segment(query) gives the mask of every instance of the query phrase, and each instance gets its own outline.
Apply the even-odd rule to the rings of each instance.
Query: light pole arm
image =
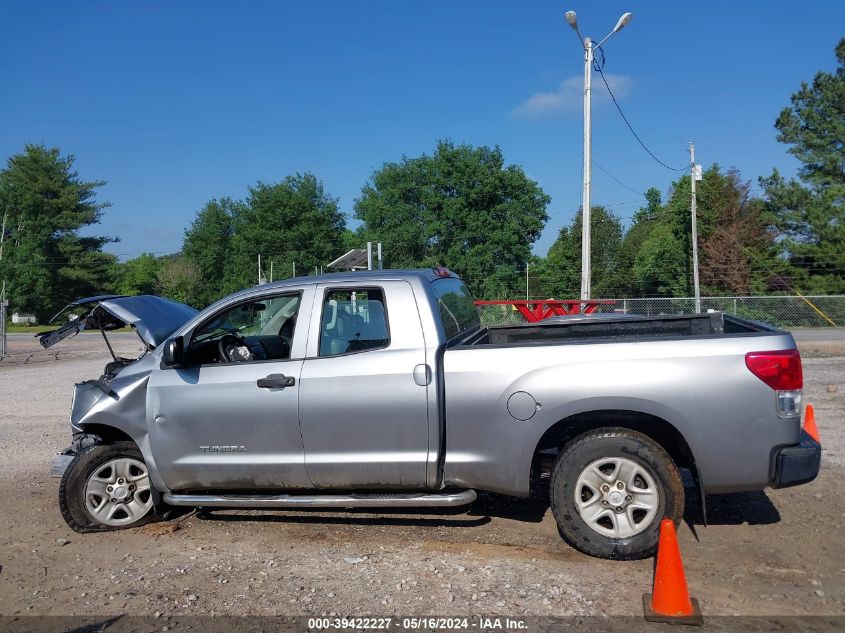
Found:
[[[616,30],[612,30],[609,34],[604,37],[597,45],[594,45],[594,48],[599,48],[611,37],[617,32]]]

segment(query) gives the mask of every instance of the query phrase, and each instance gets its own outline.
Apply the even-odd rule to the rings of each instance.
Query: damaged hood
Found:
[[[58,329],[42,333],[38,335],[41,346],[48,348],[60,341],[87,329],[112,330],[130,326],[136,330],[141,338],[151,349],[161,344],[168,336],[198,313],[196,309],[181,303],[152,295],[123,296],[117,295],[103,295],[80,299],[68,305],[53,320],[69,309],[82,307],[90,309],[82,315],[72,319]]]

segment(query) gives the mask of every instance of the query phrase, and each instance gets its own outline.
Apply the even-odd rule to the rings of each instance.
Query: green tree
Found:
[[[697,186],[698,245],[701,294],[744,294],[767,291],[779,263],[776,256],[773,232],[769,230],[770,219],[761,201],[751,195],[749,183],[743,182],[738,170],[723,171],[715,164],[706,170]],[[690,175],[685,175],[673,182],[667,203],[651,216],[650,227],[634,257],[631,266],[633,284],[639,294],[691,296],[694,292],[693,281],[690,207],[691,189]]]
[[[0,264],[0,279],[6,280],[6,288],[12,310],[33,313],[44,323],[69,302],[77,298],[98,293],[108,288],[115,257],[101,251],[105,244],[117,240],[109,237],[81,236],[78,230],[99,223],[103,209],[109,204],[95,201],[97,191],[104,181],[82,181],[73,167],[75,158],[71,155],[61,156],[59,149],[27,144],[23,152],[9,158],[6,168],[0,171],[0,218],[4,219],[5,229],[2,237],[3,255]]]
[[[688,295],[689,287],[685,277],[687,259],[683,243],[678,239],[669,222],[657,222],[644,240],[634,259],[631,271],[632,280],[642,296],[679,295]]]
[[[197,214],[192,223],[185,233],[182,250],[185,259],[193,265],[198,273],[197,286],[193,298],[198,305],[205,306],[222,297],[224,293],[224,279],[233,231],[233,218],[238,214],[241,204],[228,198],[210,200]]]
[[[560,299],[578,298],[580,294],[581,274],[581,259],[580,242],[581,222],[579,217],[576,228],[575,222],[561,228],[555,241],[549,249],[545,258],[538,262],[536,267],[540,290],[537,298]]]
[[[263,273],[267,275],[272,264],[275,278],[291,277],[294,264],[298,274],[306,274],[336,258],[343,248],[344,215],[338,210],[337,200],[326,193],[321,182],[312,174],[297,174],[275,184],[259,183],[250,189],[246,203],[233,206],[232,231],[229,256],[226,260],[224,290],[230,292],[255,284],[258,278],[257,259],[261,253]]]
[[[367,239],[360,227],[354,231],[347,228],[342,232],[341,251],[337,256],[344,254],[353,249],[361,249],[365,248]]]
[[[629,296],[640,296],[647,293],[646,289],[640,286],[633,272],[635,260],[643,245],[659,221],[664,210],[660,193],[658,189],[651,187],[645,193],[647,205],[641,208],[634,214],[631,226],[625,234],[620,250],[619,258],[620,280],[620,293]]]
[[[531,257],[531,246],[538,238],[547,219],[546,208],[551,198],[517,166],[506,165],[500,148],[478,147],[439,140],[433,154],[386,163],[372,175],[355,204],[356,217],[364,223],[360,234],[366,239],[384,243],[386,264],[392,267],[445,265],[463,275],[476,297],[496,299],[512,295],[524,288],[525,268]]]
[[[591,211],[591,296],[598,298],[618,295],[624,276],[619,266],[620,262],[619,256],[622,243],[622,228],[620,220],[610,211],[601,206],[594,206]],[[562,228],[555,243],[551,246],[540,273],[544,295],[558,299],[578,298],[580,294],[581,278],[581,248],[582,214],[579,209],[570,225]]]
[[[125,295],[155,294],[157,287],[157,277],[160,267],[160,263],[152,253],[143,253],[137,257],[116,265],[114,288],[117,293]]]
[[[821,72],[817,73],[811,86],[802,82],[801,89],[791,96],[792,105],[781,112],[775,125],[778,132],[777,140],[790,146],[789,150],[802,164],[799,173],[801,179],[810,184],[822,188],[836,187],[840,201],[845,193],[842,189],[845,184],[845,174],[842,163],[845,152],[845,37],[837,45],[835,52],[839,66],[834,73]]]
[[[791,98],[791,105],[781,112],[775,124],[778,140],[788,145],[789,151],[803,164],[798,172],[799,180],[786,180],[776,169],[770,177],[759,179],[765,191],[768,211],[776,218],[775,225],[784,238],[782,245],[794,270],[794,283],[805,292],[845,292],[845,171],[842,167],[845,163],[845,39],[841,39],[836,49],[838,66],[834,73],[818,72],[809,86],[806,82]]]
[[[775,234],[770,228],[770,220],[762,200],[751,195],[750,183],[743,181],[737,169],[731,169],[724,173],[715,165],[704,173],[698,197],[702,211],[701,217],[699,245],[700,261],[700,281],[703,293],[714,295],[743,295],[769,291],[773,276],[784,263],[778,259],[774,243]]]
[[[669,294],[679,296],[691,296],[694,292],[692,262],[691,223],[691,181],[689,175],[683,175],[672,183],[662,212],[658,217],[657,225],[643,245],[646,253],[635,262],[635,269],[646,276],[638,278],[649,281],[644,289],[647,295],[658,295]],[[709,212],[702,200],[703,179],[697,187],[699,201],[698,208],[698,245],[700,254],[703,240],[710,225]],[[658,256],[665,257],[663,261],[658,260]]]
[[[157,273],[156,280],[157,293],[164,297],[196,307],[205,307],[200,305],[201,282],[202,278],[200,269],[195,263],[181,255],[162,257]]]

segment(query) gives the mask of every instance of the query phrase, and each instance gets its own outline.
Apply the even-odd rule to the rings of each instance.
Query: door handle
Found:
[[[414,367],[413,376],[415,383],[419,386],[426,386],[431,383],[432,373],[431,368],[426,364],[419,364]]]
[[[295,386],[295,378],[291,376],[286,376],[283,374],[271,374],[263,378],[258,379],[256,383],[259,388],[280,388]]]

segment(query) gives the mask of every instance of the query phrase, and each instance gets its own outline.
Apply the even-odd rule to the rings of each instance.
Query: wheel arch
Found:
[[[689,469],[701,484],[694,454],[687,441],[675,425],[663,418],[653,414],[635,410],[621,409],[605,409],[586,411],[571,415],[558,421],[547,429],[540,438],[535,448],[531,468],[531,480],[536,481],[554,459],[555,454],[572,440],[586,432],[605,427],[620,427],[639,432],[655,441],[663,448],[678,467]]]
[[[105,443],[109,444],[120,441],[126,441],[131,442],[140,448],[138,442],[126,432],[116,427],[110,425],[98,423],[88,423],[81,427],[84,435],[95,436]]]
[[[132,442],[140,451],[149,471],[157,499],[160,494],[169,490],[161,478],[152,452],[149,443],[149,437],[146,432],[138,434],[134,433],[137,429],[133,426],[129,426],[128,431],[116,425],[108,424],[113,420],[124,427],[123,419],[119,417],[106,417],[106,422],[82,422],[73,429],[80,432],[73,437],[78,438],[84,442],[86,437],[92,437],[97,439],[99,443],[110,444],[115,442],[124,441]],[[96,416],[100,419],[106,416]]]

